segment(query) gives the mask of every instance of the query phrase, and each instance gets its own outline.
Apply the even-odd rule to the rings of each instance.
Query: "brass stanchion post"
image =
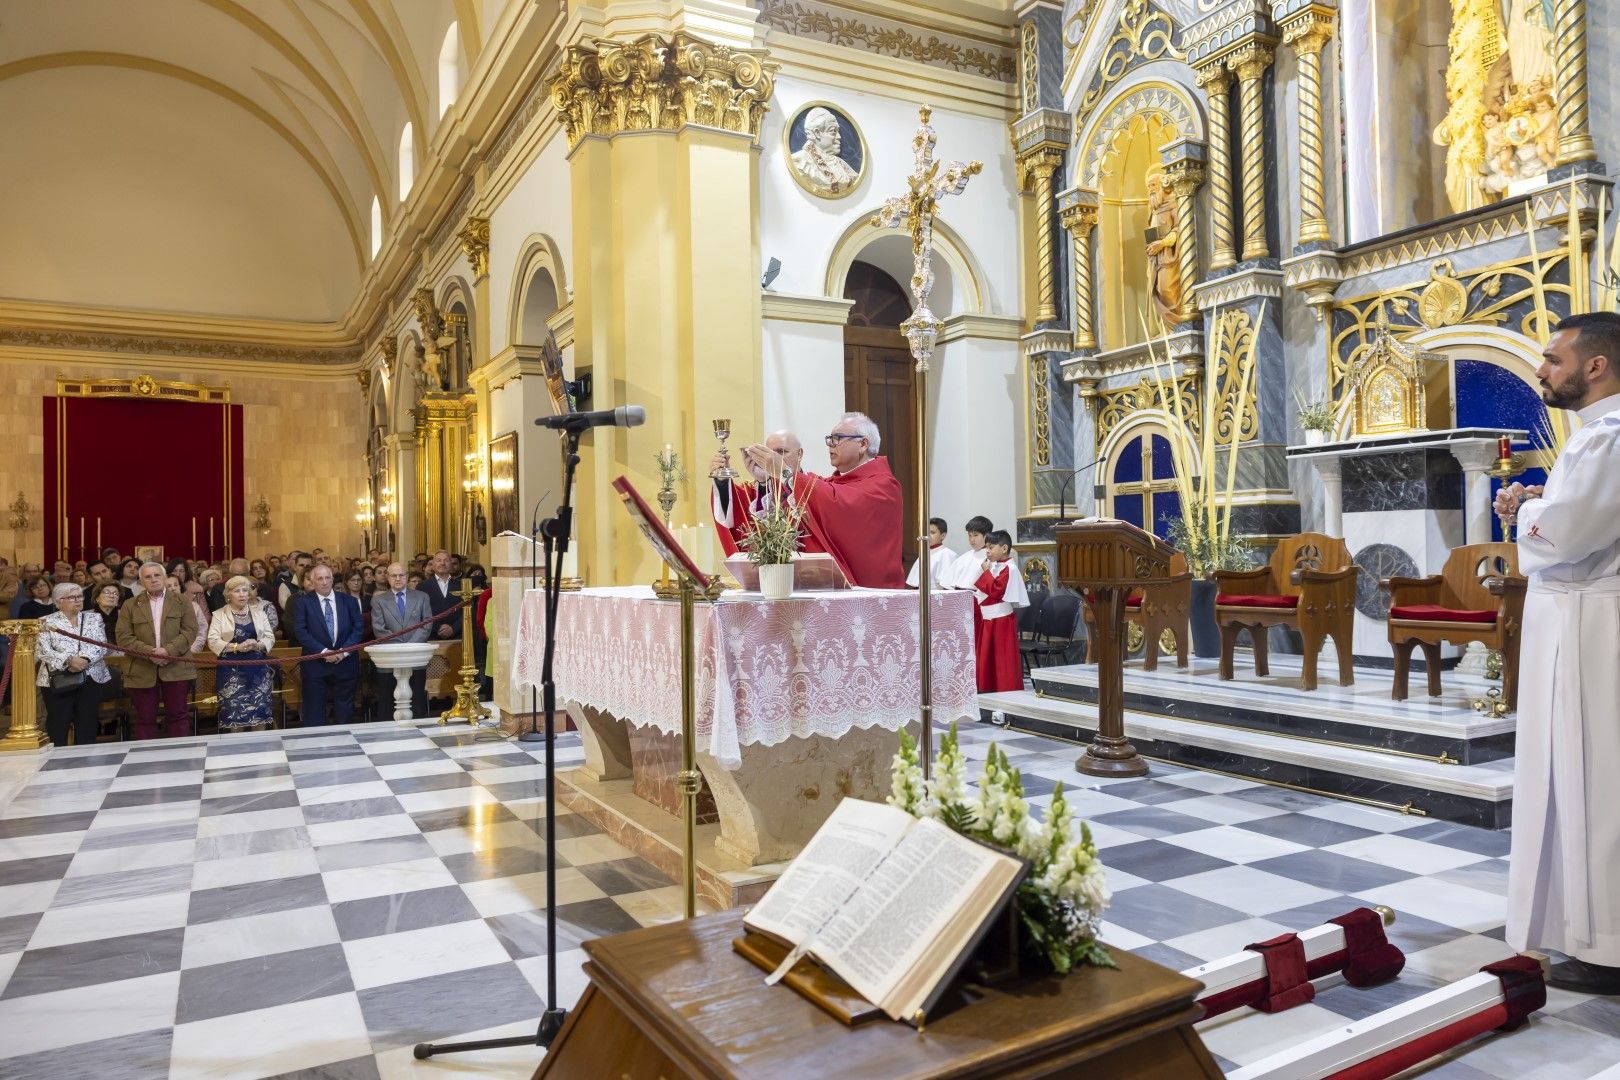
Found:
[[[491,716],[490,710],[479,702],[477,692],[477,670],[474,647],[474,624],[475,606],[470,602],[478,596],[471,581],[463,578],[461,589],[457,595],[463,602],[462,665],[459,670],[461,680],[456,688],[455,703],[441,715],[440,724],[446,724],[454,720],[463,720],[475,726]]]
[[[0,752],[40,749],[51,745],[48,736],[37,724],[36,699],[35,647],[41,624],[36,620],[13,620],[0,623],[0,632],[8,636],[15,635],[12,669],[12,714],[10,730],[4,739],[0,739]]]
[[[681,667],[682,767],[677,779],[683,802],[684,849],[683,874],[684,913],[688,920],[696,915],[695,837],[698,794],[701,786],[701,775],[697,769],[695,759],[695,616],[696,591],[692,578],[684,572],[679,573]]]

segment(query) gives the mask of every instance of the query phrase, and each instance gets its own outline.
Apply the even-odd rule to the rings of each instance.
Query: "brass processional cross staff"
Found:
[[[927,378],[941,321],[929,310],[928,300],[935,279],[932,271],[933,223],[941,197],[963,193],[969,178],[982,170],[981,161],[942,163],[933,157],[937,138],[930,121],[931,107],[919,108],[919,126],[913,138],[914,164],[906,194],[887,199],[882,210],[871,219],[876,227],[905,229],[911,237],[915,264],[910,286],[917,302],[912,315],[899,326],[908,340],[916,371],[915,423],[918,434],[917,491],[919,558],[919,619],[921,738],[921,764],[925,778],[931,775],[932,728],[930,596],[932,584],[927,528],[929,513],[929,451],[927,417]]]

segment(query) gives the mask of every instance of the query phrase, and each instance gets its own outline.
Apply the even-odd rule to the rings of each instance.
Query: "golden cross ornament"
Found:
[[[919,371],[928,371],[935,340],[941,323],[929,309],[928,300],[934,281],[932,269],[933,224],[941,197],[962,194],[970,177],[982,171],[982,163],[978,161],[942,163],[933,156],[938,136],[930,122],[931,108],[924,106],[919,109],[919,126],[913,138],[914,168],[908,179],[908,194],[887,198],[882,209],[871,220],[875,226],[886,228],[904,227],[911,237],[914,256],[914,271],[910,284],[917,302],[912,316],[901,324]]]

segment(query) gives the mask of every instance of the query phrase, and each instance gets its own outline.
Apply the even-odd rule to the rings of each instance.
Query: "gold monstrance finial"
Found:
[[[913,138],[914,165],[906,194],[888,198],[871,223],[879,228],[905,228],[912,240],[915,269],[910,284],[917,303],[912,314],[900,327],[908,341],[917,374],[915,384],[919,402],[927,403],[927,377],[941,320],[927,306],[934,280],[932,270],[933,224],[941,197],[963,193],[969,178],[983,169],[980,161],[942,163],[933,157],[937,136],[930,123],[931,109],[925,105],[919,109],[919,126]],[[925,777],[932,773],[932,721],[930,599],[932,581],[927,534],[929,449],[926,404],[917,410],[918,456],[917,469],[919,570],[919,681],[921,717],[921,763]]]

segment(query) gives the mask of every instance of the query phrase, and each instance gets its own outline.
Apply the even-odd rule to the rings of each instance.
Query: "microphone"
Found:
[[[571,413],[537,418],[534,424],[553,430],[577,432],[600,426],[631,427],[640,426],[645,423],[646,411],[642,406],[629,405],[610,410]]]

